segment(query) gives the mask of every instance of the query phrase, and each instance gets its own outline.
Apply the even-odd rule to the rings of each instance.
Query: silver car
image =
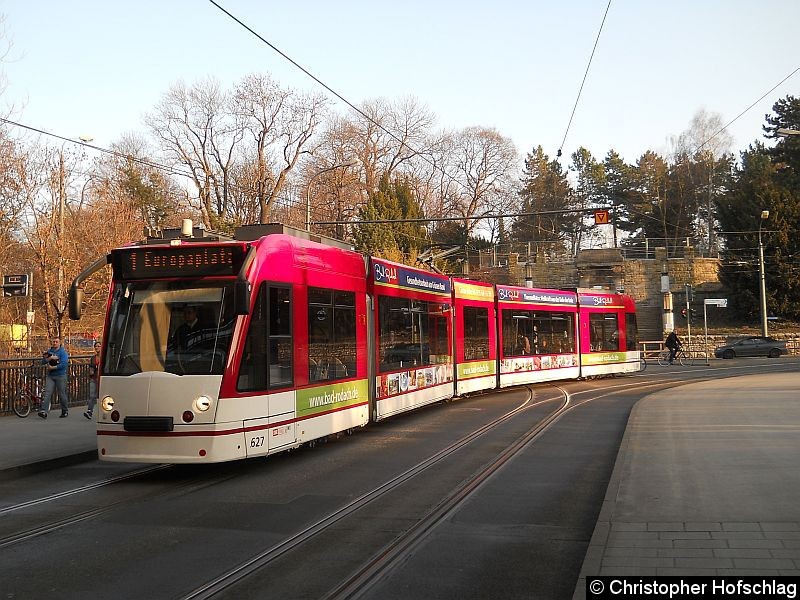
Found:
[[[766,356],[773,358],[788,354],[788,352],[785,341],[779,341],[769,337],[755,336],[749,336],[726,344],[715,349],[715,357],[720,358],[729,359],[737,357],[762,356]]]

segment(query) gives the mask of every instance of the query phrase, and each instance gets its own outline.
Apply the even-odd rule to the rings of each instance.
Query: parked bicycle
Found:
[[[33,368],[28,368],[22,375],[21,385],[18,391],[13,395],[11,403],[13,412],[18,416],[22,418],[26,417],[32,412],[37,412],[41,409],[42,393],[41,379],[35,375]]]
[[[675,358],[673,362],[677,361],[681,366],[690,366],[694,364],[694,355],[689,353],[683,349],[679,349],[676,354]],[[662,366],[669,364],[669,360],[671,352],[668,348],[663,350],[658,353],[658,364]]]

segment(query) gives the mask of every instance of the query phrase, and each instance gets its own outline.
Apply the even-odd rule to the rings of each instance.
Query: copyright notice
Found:
[[[586,578],[586,599],[627,598],[661,598],[678,599],[704,597],[715,597],[736,598],[755,597],[771,599],[797,599],[797,577],[676,577],[629,577],[600,576]]]

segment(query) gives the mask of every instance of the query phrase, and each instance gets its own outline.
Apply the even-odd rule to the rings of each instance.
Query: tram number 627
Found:
[[[255,448],[264,446],[265,441],[265,437],[263,436],[255,436],[250,439],[250,446],[251,448]]]

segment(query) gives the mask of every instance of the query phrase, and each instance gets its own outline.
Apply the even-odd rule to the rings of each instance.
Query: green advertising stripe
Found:
[[[297,390],[296,395],[296,409],[298,417],[306,417],[363,404],[368,402],[368,382],[365,378],[360,380]]]
[[[603,352],[603,353],[581,354],[581,361],[583,365],[595,365],[625,362],[627,359],[626,353],[622,352]]]
[[[458,364],[458,379],[463,380],[496,374],[496,362],[491,360],[487,361],[473,362],[466,364]]]

